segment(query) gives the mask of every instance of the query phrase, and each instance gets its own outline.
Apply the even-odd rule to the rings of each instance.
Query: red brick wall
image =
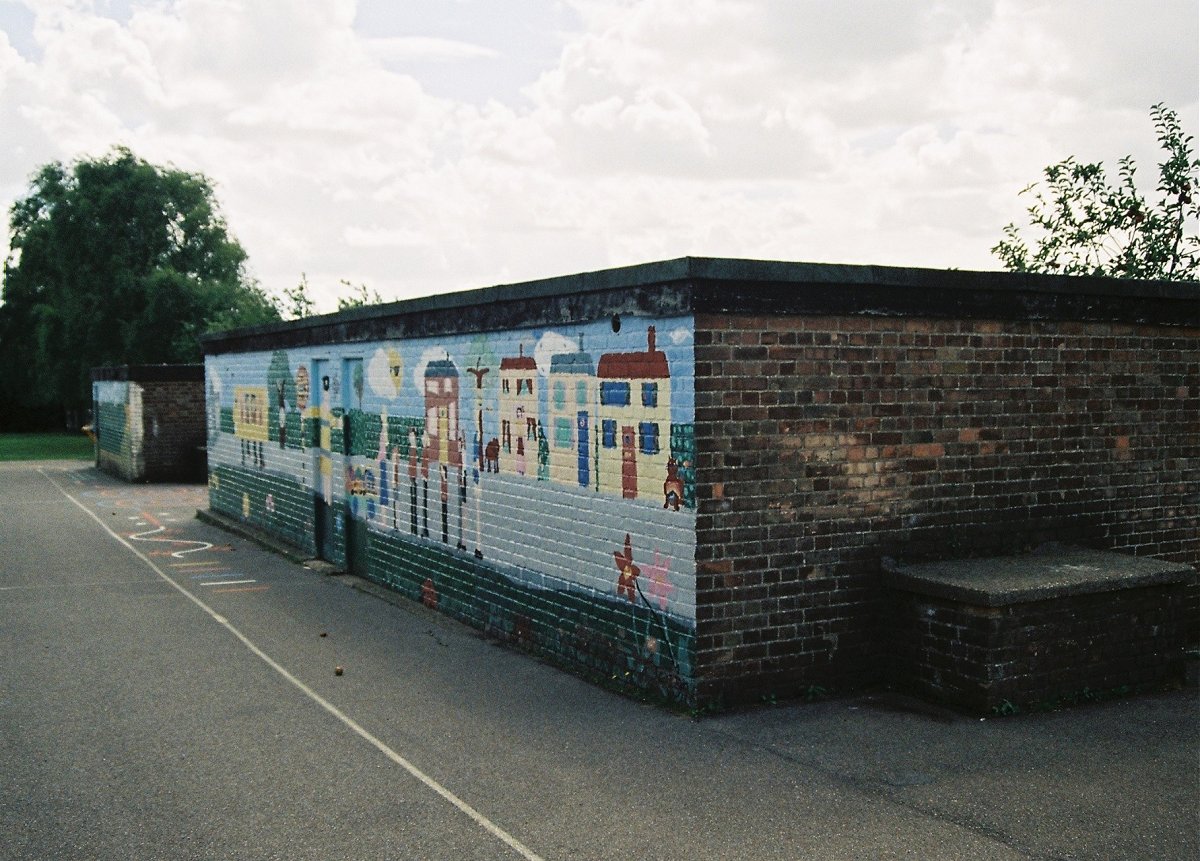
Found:
[[[851,687],[880,680],[884,671],[879,575],[882,557],[917,560],[1010,553],[1054,541],[1200,564],[1200,330],[1101,323],[946,320],[905,318],[696,315],[697,579],[697,670],[699,699],[733,701]]]
[[[153,381],[136,384],[142,386],[142,418],[144,430],[141,456],[143,469],[139,481],[203,481],[207,477],[204,458],[200,448],[206,444],[205,403],[204,383],[199,381]]]
[[[906,592],[893,593],[895,630],[889,650],[897,686],[933,699],[985,713],[1008,706],[1024,711],[1043,709],[1116,693],[1182,683],[1185,674],[1184,583],[1067,596],[998,607],[972,606],[958,601]]]

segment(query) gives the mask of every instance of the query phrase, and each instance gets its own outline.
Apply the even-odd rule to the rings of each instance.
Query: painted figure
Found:
[[[463,456],[465,452],[465,442],[460,435],[457,442],[459,449],[459,459],[460,465],[457,472],[458,532],[457,548],[464,551],[466,547],[464,541],[464,521],[467,498],[467,462]]]
[[[418,531],[417,485],[418,469],[417,440],[414,428],[410,428],[408,436],[408,471],[410,483],[410,528],[411,534],[416,535]]]
[[[664,499],[663,508],[673,507],[673,511],[679,511],[680,505],[683,499],[684,489],[684,484],[678,473],[678,462],[672,457],[667,460],[667,477],[663,485]]]
[[[430,462],[428,454],[430,450],[430,441],[429,434],[425,433],[422,438],[423,444],[423,449],[426,453],[422,466],[422,537],[429,537],[429,474]]]
[[[285,392],[285,383],[282,381],[277,381],[276,386],[278,417],[278,429],[279,445],[280,449],[286,448],[287,415],[286,411]]]
[[[391,449],[390,455],[392,470],[392,492],[391,496],[392,510],[392,529],[398,529],[398,515],[399,499],[401,491],[400,478],[401,473],[400,466],[400,449],[398,445]]]
[[[549,454],[549,446],[544,431],[539,423],[537,432],[538,438],[537,442],[538,446],[537,452],[538,464],[537,477],[539,481],[543,481],[548,480],[550,475]]]
[[[378,472],[378,505],[377,514],[380,520],[386,524],[386,517],[390,502],[390,495],[394,495],[396,487],[389,485],[389,471],[387,437],[387,430],[388,420],[386,407],[381,414],[381,429],[377,454]]]
[[[441,513],[441,539],[443,543],[448,543],[448,514],[449,492],[449,484],[448,467],[444,463],[440,465],[440,491]]]

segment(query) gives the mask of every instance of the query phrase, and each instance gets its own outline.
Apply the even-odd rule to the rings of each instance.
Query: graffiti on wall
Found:
[[[564,591],[643,614],[643,645],[671,639],[666,622],[676,631],[694,629],[694,417],[692,325],[690,317],[649,321],[629,319],[618,333],[610,320],[573,327],[571,331],[533,330],[329,347],[314,355],[301,350],[208,356],[209,456],[216,480],[245,482],[252,490],[236,499],[237,512],[271,525],[297,506],[280,505],[279,481],[292,481],[332,507],[327,533],[342,551],[369,546],[371,570],[387,578],[384,548],[401,555],[418,545],[494,572],[525,589]],[[415,598],[451,606],[434,575],[417,582]],[[268,493],[252,489],[274,482],[267,512]]]

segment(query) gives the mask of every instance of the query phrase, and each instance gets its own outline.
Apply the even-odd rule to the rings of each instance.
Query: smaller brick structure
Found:
[[[206,442],[204,372],[203,365],[127,365],[92,368],[93,400],[93,424],[96,437],[96,466],[103,470],[131,482],[199,482],[205,480],[207,471],[204,448]]]
[[[1183,681],[1185,671],[1187,594],[1197,575],[1188,565],[1101,551],[1057,547],[1032,555],[939,562],[892,568],[884,577],[892,595],[892,659],[896,685],[922,695],[978,712],[1054,705],[1087,696]]]

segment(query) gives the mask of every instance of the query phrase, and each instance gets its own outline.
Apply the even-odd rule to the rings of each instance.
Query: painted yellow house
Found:
[[[655,326],[647,329],[647,350],[639,352],[602,354],[597,368],[598,396],[597,420],[599,427],[598,488],[601,492],[618,494],[625,498],[653,497],[661,495],[670,453],[670,370],[665,354],[657,349]]]
[[[500,432],[499,471],[505,474],[536,474],[538,449],[538,400],[536,387],[538,374],[535,358],[525,356],[521,343],[518,356],[501,358],[499,377],[500,384],[499,403]]]
[[[595,486],[595,470],[593,465],[597,440],[594,419],[597,400],[597,382],[594,363],[590,355],[583,351],[581,335],[579,352],[552,355],[547,379],[548,393],[548,413],[549,475],[552,480],[562,484],[587,488]]]

